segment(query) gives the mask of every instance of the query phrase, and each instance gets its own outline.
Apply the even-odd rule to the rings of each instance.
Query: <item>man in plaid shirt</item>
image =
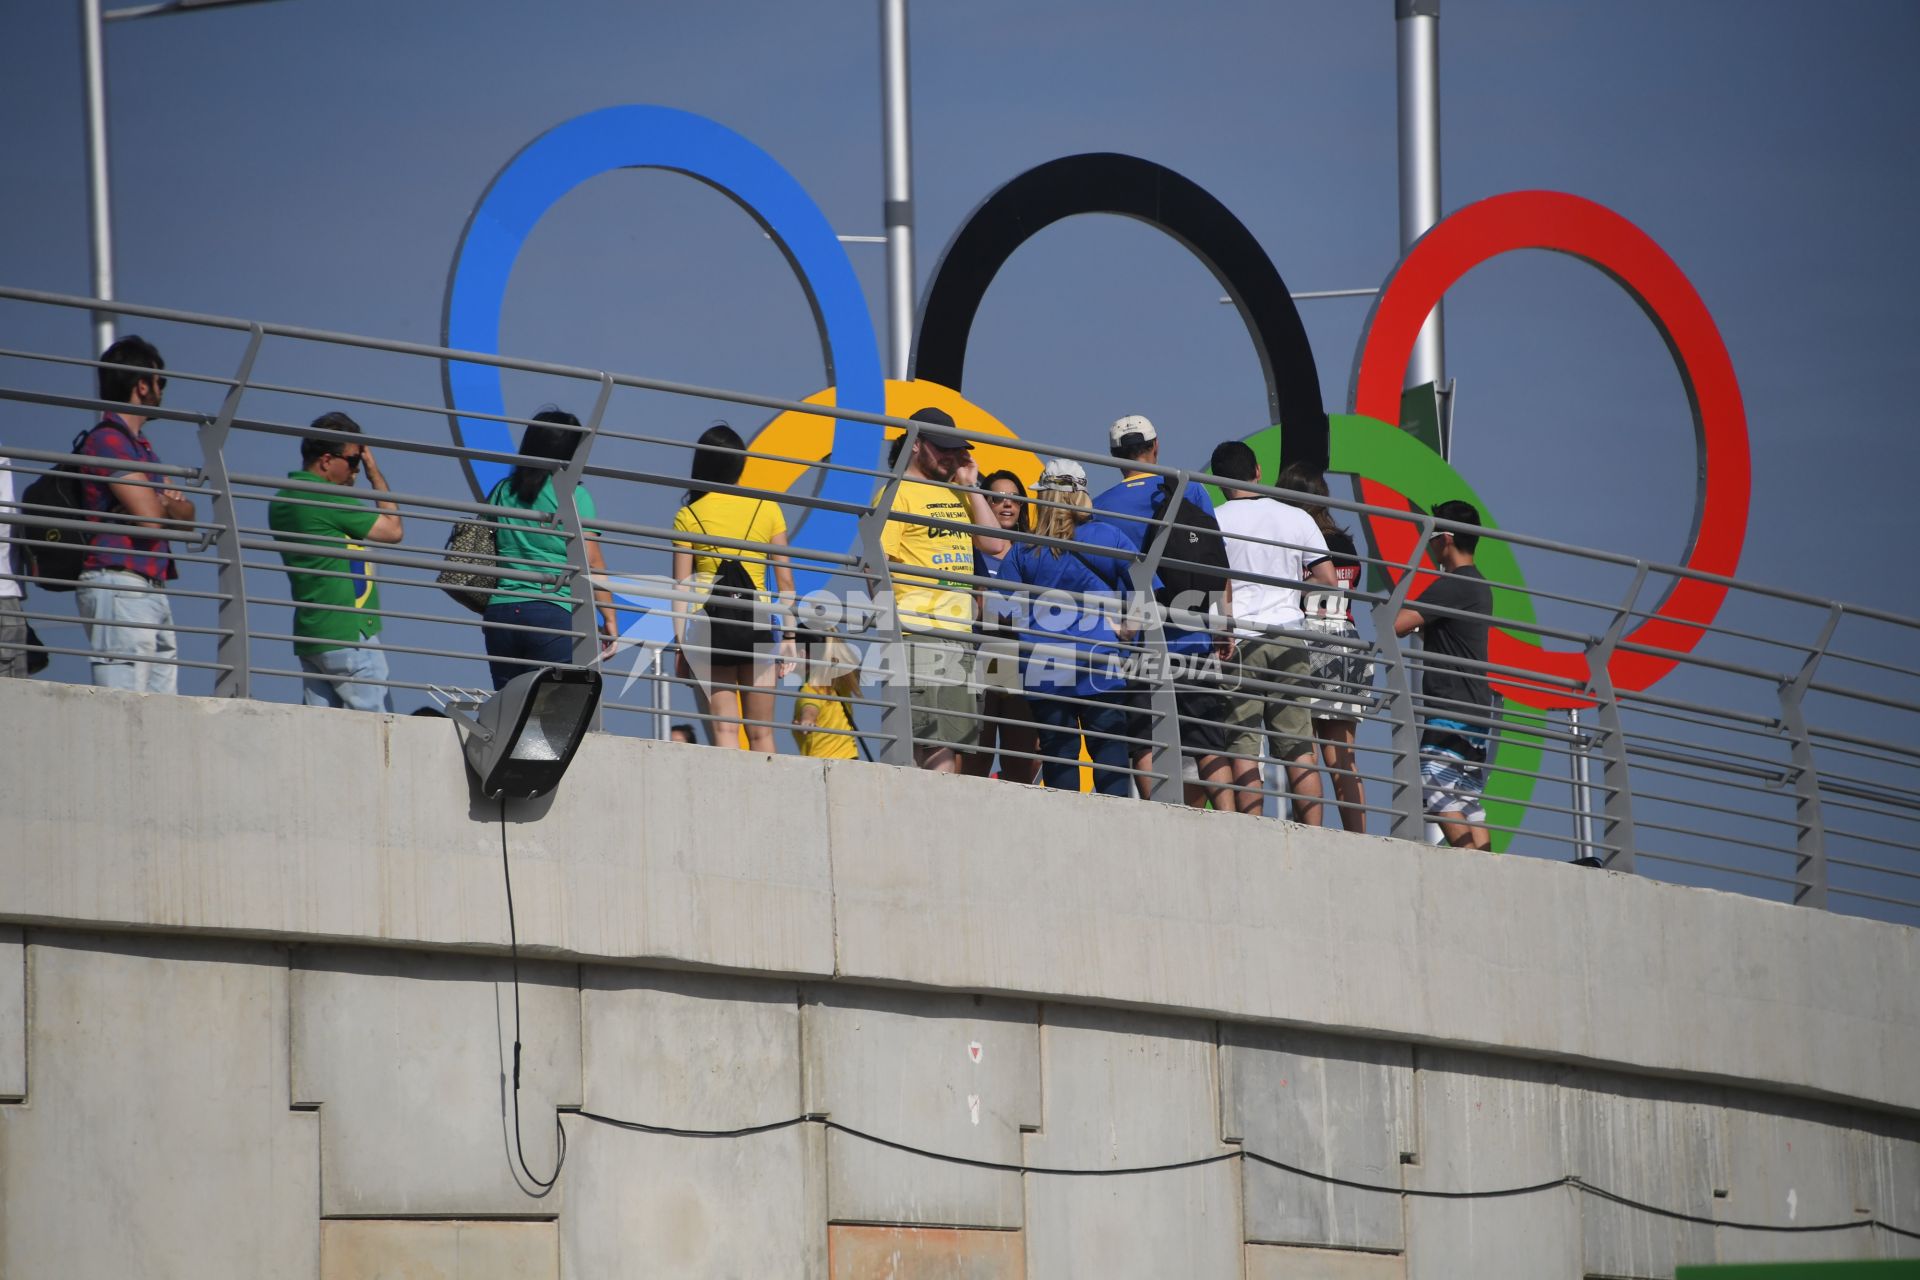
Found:
[[[107,531],[92,536],[76,591],[77,606],[87,625],[93,685],[138,691],[172,693],[178,690],[177,646],[166,584],[179,572],[165,545],[170,540],[191,538],[191,530],[164,530],[160,521],[191,521],[196,513],[190,500],[151,474],[124,464],[160,463],[144,433],[145,411],[160,404],[165,388],[164,363],[155,346],[132,334],[115,342],[100,357],[104,366],[98,370],[99,399],[125,404],[125,409],[107,413],[84,437],[75,451],[110,464],[83,468],[82,499],[86,508],[110,524],[154,527],[152,537]]]

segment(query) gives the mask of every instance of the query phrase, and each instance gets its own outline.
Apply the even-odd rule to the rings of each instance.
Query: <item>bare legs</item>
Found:
[[[1351,719],[1314,720],[1315,736],[1321,740],[1320,749],[1323,762],[1330,778],[1343,828],[1349,832],[1364,833],[1366,829],[1365,791],[1363,780],[1357,775],[1354,742],[1356,723]]]
[[[715,665],[712,670],[711,686],[707,696],[713,718],[710,722],[712,739],[716,745],[732,747],[739,743],[743,720],[742,705],[744,701],[744,719],[761,723],[745,725],[745,749],[770,753],[776,750],[774,727],[770,723],[775,707],[774,689],[777,678],[773,662]],[[733,686],[746,686],[744,693]]]

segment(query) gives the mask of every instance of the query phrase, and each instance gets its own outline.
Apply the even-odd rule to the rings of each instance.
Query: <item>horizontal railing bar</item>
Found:
[[[1906,852],[1920,854],[1920,844],[1905,843],[1891,840],[1887,838],[1836,827],[1831,824],[1825,824],[1824,829],[1827,835],[1856,840]]]
[[[43,644],[36,645],[24,642],[6,647],[11,650],[42,653],[52,656],[71,656],[89,659],[101,655],[95,650]],[[231,669],[229,664],[178,658],[163,658],[155,656],[144,656],[137,660],[152,665],[223,672]]]
[[[569,570],[547,571],[518,566],[503,568],[474,563],[456,562],[432,555],[384,551],[371,547],[356,548],[353,558],[375,563],[438,572],[454,569],[500,580],[522,581],[535,584],[565,585],[571,577]],[[274,553],[290,552],[297,555],[311,555],[329,550],[325,545],[246,536],[238,539],[241,550]]]
[[[1864,797],[1850,797],[1834,794],[1822,792],[1822,809],[1838,809],[1894,821],[1913,821],[1912,811],[1904,811],[1904,807],[1897,809],[1874,807],[1859,801]]]
[[[1746,664],[1705,657],[1695,651],[1681,651],[1646,644],[1622,638],[1617,645],[1618,649],[1639,654],[1672,660],[1681,665],[1708,669],[1777,684],[1786,678],[1784,673],[1750,666]],[[1710,633],[1710,628],[1696,626],[1695,629]]]
[[[1886,874],[1920,881],[1920,871],[1911,871],[1882,865],[1851,860],[1828,852],[1827,859],[1830,865],[1837,865],[1879,874]]]
[[[1772,770],[1791,770],[1791,765],[1775,758],[1689,740],[1642,732],[1630,732],[1625,735],[1628,741],[1635,743],[1647,743],[1710,754],[1714,757],[1747,762]]]
[[[1799,879],[1746,869],[1726,864],[1709,863],[1683,856],[1655,851],[1641,847],[1636,849],[1636,857],[1691,866],[1704,870],[1735,875],[1787,885],[1797,889],[1805,888],[1804,882]]]
[[[1908,744],[1896,743],[1863,735],[1858,735],[1827,727],[1809,727],[1809,734],[1813,738],[1877,749],[1920,762],[1920,749]]]
[[[1779,722],[1777,717],[1767,717],[1731,709],[1721,710],[1686,700],[1653,694],[1645,690],[1623,691],[1616,693],[1623,710],[1636,710],[1648,706],[1701,713],[1716,714],[1757,726],[1765,726],[1777,731]]]
[[[1760,842],[1717,832],[1707,836],[1693,828],[1651,821],[1636,811],[1635,818],[1636,829],[1644,828],[1685,836],[1710,839],[1718,843],[1729,843],[1767,853],[1788,857],[1796,857],[1798,853],[1794,849]]]
[[[300,680],[317,680],[335,684],[345,682],[374,685],[391,689],[402,689],[431,694],[436,688],[444,687],[432,682],[409,681],[390,676],[385,679],[372,679],[361,675],[312,672],[282,668],[254,666],[249,669],[251,675]],[[394,715],[412,715],[420,712],[393,712]],[[552,664],[567,669],[577,669],[568,664]]]
[[[1792,816],[1779,816],[1719,805],[1709,802],[1666,795],[1635,788],[1632,793],[1635,803],[1641,802],[1670,804],[1681,808],[1703,810],[1745,819],[1798,829],[1804,828],[1806,823]],[[1783,795],[1782,800],[1791,801],[1792,797]]]
[[[100,470],[120,472],[128,471],[169,476],[200,482],[205,479],[202,469],[176,464],[170,464],[95,455],[30,449],[9,444],[4,447],[9,464],[24,461],[48,464],[52,467],[88,467]],[[130,484],[151,488],[169,487],[162,484],[144,481],[136,477],[116,479],[93,477],[97,480],[114,484]],[[9,465],[2,469],[24,475],[49,475],[48,467],[31,468]]]
[[[1755,716],[1735,720],[1727,716],[1716,719],[1710,709],[1688,712],[1670,708],[1649,706],[1638,701],[1628,704],[1622,694],[1621,707],[1622,713],[1636,717],[1646,717],[1709,729],[1715,732],[1762,738],[1772,741],[1780,739],[1782,727],[1777,717],[1770,720]]]
[[[1920,792],[1887,783],[1877,783],[1872,786],[1846,780],[1822,777],[1822,794],[1844,796],[1855,799],[1870,800],[1913,809],[1920,813]]]
[[[1809,683],[1808,691],[1828,694],[1920,715],[1920,703],[1906,701],[1843,686],[1833,685],[1816,680]]]
[[[333,484],[323,481],[306,481],[251,474],[237,473],[229,477],[233,485],[264,489],[268,488],[320,495],[345,495],[363,503],[390,501],[405,507],[423,507],[481,516],[512,517],[520,522],[557,527],[554,536],[559,536],[557,513],[541,512],[521,508],[503,507],[469,499],[451,499],[404,491],[363,489]],[[277,494],[236,491],[233,497],[251,502],[287,501],[291,506],[322,507],[336,504],[298,499],[280,499]],[[402,515],[414,515],[410,510]]]
[[[1823,738],[1817,734],[1809,734],[1812,743],[1821,753],[1847,757],[1886,765],[1896,769],[1920,769],[1920,753],[1904,755],[1871,747],[1858,746]]]
[[[1630,738],[1626,745],[1627,755],[1652,759],[1749,777],[1765,779],[1783,785],[1791,778],[1791,770],[1784,767],[1772,771],[1751,766],[1702,760],[1656,748],[1641,746]]]
[[[1864,890],[1846,888],[1839,885],[1829,884],[1828,889],[1829,896],[1842,896],[1872,900],[1895,906],[1910,907],[1920,906],[1920,900],[1894,898]]]
[[[1893,674],[1909,679],[1920,679],[1920,673],[1909,667],[1902,667],[1896,664],[1829,648],[1823,651],[1821,662],[1824,668],[1835,662],[1850,663]]]
[[[1775,798],[1791,798],[1782,782],[1776,781],[1771,785],[1756,785],[1736,777],[1716,777],[1682,772],[1662,765],[1673,763],[1692,763],[1685,760],[1637,752],[1630,737],[1625,745],[1628,757],[1640,756],[1642,761],[1633,765],[1634,769],[1722,788]]]

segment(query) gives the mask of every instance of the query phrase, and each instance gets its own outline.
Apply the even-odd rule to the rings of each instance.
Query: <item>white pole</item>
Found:
[[[1593,799],[1590,772],[1589,742],[1581,732],[1581,719],[1578,709],[1570,708],[1565,711],[1571,738],[1571,754],[1576,858],[1598,857],[1594,834]]]
[[[84,94],[93,296],[106,301],[113,299],[112,238],[109,186],[106,101],[105,94],[103,38],[100,0],[80,0],[85,85]],[[115,321],[108,312],[93,311],[94,353],[103,352],[115,339]]]
[[[908,29],[906,0],[880,0],[882,48],[885,191],[884,220],[887,250],[888,346],[888,376],[898,381],[907,379],[914,322],[914,285],[912,173],[908,61]]]
[[[1400,234],[1403,253],[1439,220],[1441,214],[1437,29],[1440,0],[1396,0]],[[1437,304],[1421,329],[1407,371],[1406,386],[1410,388],[1428,384],[1444,389],[1444,352],[1442,307]],[[1442,455],[1451,454],[1451,442],[1443,422]]]

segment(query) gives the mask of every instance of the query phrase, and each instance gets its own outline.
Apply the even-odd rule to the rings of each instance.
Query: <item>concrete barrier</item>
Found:
[[[1920,1113],[1920,933],[1910,928],[1538,860],[1437,849],[1281,823],[850,762],[831,764],[594,735],[556,796],[507,810],[520,936],[527,953],[569,959],[648,962],[1082,1001],[1289,1024],[1745,1084]],[[8,836],[0,853],[0,922],[223,932],[252,937],[494,950],[506,943],[497,807],[471,794],[453,726],[439,718],[379,717],[254,702],[149,697],[11,681],[0,687]]]
[[[498,808],[470,794],[453,727],[446,722],[0,681],[0,1275],[610,1275],[985,1276],[1662,1276],[1684,1261],[1920,1254],[1920,1244],[1866,1222],[1920,1229],[1920,962],[1915,930],[1562,865],[1430,849],[1259,820],[966,779],[594,736],[549,804],[508,807],[506,830],[523,951],[521,1137],[512,1134],[512,1022]],[[527,1182],[559,1155],[554,1116],[576,1110],[676,1129],[742,1130],[813,1115],[920,1149],[897,1151],[813,1121],[727,1138],[632,1132],[573,1116],[565,1173],[551,1192]],[[1570,1175],[1699,1220],[1663,1218],[1561,1186],[1509,1200],[1406,1199],[1401,1192],[1497,1189]],[[1166,1173],[1066,1177],[955,1163],[926,1156],[1094,1171],[1225,1156],[1223,1161]],[[1744,1231],[1747,1222],[1862,1225],[1816,1236]],[[1299,1174],[1236,1158],[1243,1148],[1287,1161]]]

